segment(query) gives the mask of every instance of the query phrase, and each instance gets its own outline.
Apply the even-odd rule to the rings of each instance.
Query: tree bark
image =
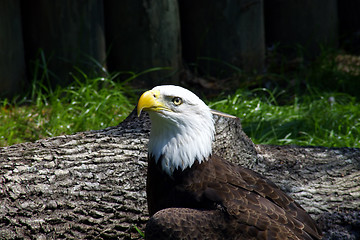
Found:
[[[58,238],[79,239],[88,238],[135,239],[140,237],[134,226],[143,229],[148,218],[146,203],[145,185],[147,161],[147,147],[150,125],[148,116],[144,114],[138,119],[134,111],[128,118],[117,126],[97,131],[84,132],[40,140],[34,143],[24,143],[0,149],[0,239],[22,238],[27,239],[49,239]],[[225,158],[253,169],[268,177],[294,198],[323,226],[328,240],[333,236],[347,236],[354,237],[359,236],[360,174],[360,150],[345,148],[334,149],[319,147],[274,146],[254,145],[242,130],[240,120],[216,116],[216,137],[213,150]]]

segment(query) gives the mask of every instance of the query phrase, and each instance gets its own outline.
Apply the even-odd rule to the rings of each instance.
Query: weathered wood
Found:
[[[360,8],[360,2],[356,0],[349,0],[345,1],[338,1],[337,4],[338,8],[339,24],[339,31],[341,35],[353,34],[359,31],[360,25],[360,17],[358,13],[358,12]]]
[[[25,70],[24,49],[22,35],[22,30],[20,8],[20,0],[0,0],[0,17],[1,15],[0,27],[0,97],[5,96],[10,97],[22,90],[21,87],[26,81]]]
[[[178,3],[176,0],[164,0],[152,1],[144,0],[136,1],[130,0],[124,1],[108,0],[103,2],[105,9],[106,39],[109,50],[108,61],[110,71],[127,71],[142,72],[151,68],[162,68],[162,70],[151,72],[137,78],[137,84],[141,83],[144,87],[151,88],[157,85],[168,83],[176,84],[178,81],[178,72],[182,67],[181,43],[180,38],[180,25]]]
[[[264,65],[265,47],[265,43],[263,13],[263,0],[225,0],[227,1],[206,0],[194,1],[190,0],[179,0],[182,35],[183,53],[184,59],[191,63],[197,62],[198,71],[205,70],[205,73],[220,76],[220,73],[224,73],[224,65],[231,64],[237,67],[248,71],[259,70],[263,70]],[[228,76],[231,71],[229,71],[225,74]]]
[[[28,63],[40,59],[39,49],[43,50],[47,63],[41,62],[40,66],[46,68],[46,73],[54,85],[59,84],[67,84],[73,80],[71,73],[76,74],[75,66],[87,73],[91,73],[95,70],[100,70],[101,66],[105,66],[106,51],[105,46],[104,17],[103,0],[76,1],[70,0],[36,0],[32,1],[21,1],[24,30],[24,38],[26,57]],[[28,71],[33,71],[37,66],[31,65]]]
[[[296,0],[264,0],[264,9],[265,27],[266,45],[269,46],[279,43],[282,47],[283,52],[287,53],[290,57],[299,56],[297,45],[303,46],[305,50],[304,54],[307,56],[313,57],[319,54],[321,49],[320,46],[324,46],[332,48],[336,48],[338,43],[338,29],[337,0],[320,0],[316,1],[308,0],[304,0],[300,1]]]
[[[360,239],[360,149],[350,148],[301,147],[295,146],[276,146],[256,145],[259,158],[259,164],[253,169],[272,180],[299,203],[313,216],[317,219],[320,226],[324,233],[324,239]]]
[[[339,28],[340,45],[342,49],[343,49],[348,53],[350,53],[358,55],[360,52],[360,43],[359,45],[360,39],[359,33],[360,27],[360,14],[358,14],[360,7],[360,1],[354,0],[348,0],[346,1],[337,1],[338,8]]]
[[[145,187],[147,146],[150,123],[146,115],[138,119],[134,111],[126,120],[117,126],[97,131],[92,131],[40,140],[34,143],[24,143],[0,149],[0,239],[24,238],[29,239],[62,238],[76,239],[83,238],[120,238],[131,239],[140,237],[133,227],[134,224],[142,230],[148,218],[147,213]],[[360,214],[356,214],[360,209],[360,150],[344,148],[334,149],[325,148],[254,145],[242,130],[240,120],[216,116],[216,129],[215,152],[235,162],[249,167],[267,176],[297,200],[315,219],[319,219],[326,232],[328,239],[332,236],[359,236]],[[338,229],[334,232],[341,235],[333,235],[334,229]]]

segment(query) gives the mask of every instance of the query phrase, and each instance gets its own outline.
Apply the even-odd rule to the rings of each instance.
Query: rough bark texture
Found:
[[[145,189],[147,146],[150,124],[146,114],[139,119],[132,113],[126,120],[117,126],[97,131],[92,131],[40,140],[34,143],[20,144],[0,149],[0,239],[14,239],[18,238],[33,239],[65,238],[72,239],[94,238],[101,239],[132,239],[141,237],[133,226],[143,229],[147,220],[146,198]],[[225,158],[254,169],[274,181],[299,202],[320,224],[325,232],[325,239],[355,239],[360,237],[360,150],[345,148],[333,149],[318,147],[274,146],[254,145],[241,129],[240,120],[216,116],[216,133],[215,151]]]

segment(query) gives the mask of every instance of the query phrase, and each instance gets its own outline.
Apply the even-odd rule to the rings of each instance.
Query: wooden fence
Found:
[[[276,43],[290,45],[301,44],[312,54],[316,55],[319,51],[319,44],[337,47],[339,35],[360,30],[360,4],[355,0],[223,0],[159,0],[155,1],[141,0],[31,0],[0,0],[0,96],[11,96],[24,90],[29,82],[45,69],[48,78],[54,84],[68,84],[71,80],[71,73],[76,72],[74,65],[86,72],[103,68],[112,71],[132,71],[139,72],[156,66],[168,68],[145,75],[140,80],[148,87],[164,83],[178,83],[179,73],[189,63],[196,63],[199,69],[211,74],[217,74],[219,65],[213,62],[227,62],[246,71],[256,70],[263,71],[266,47]]]

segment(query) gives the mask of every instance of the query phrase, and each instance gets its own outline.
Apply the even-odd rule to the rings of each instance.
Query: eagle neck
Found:
[[[175,170],[179,169],[184,170],[191,167],[195,162],[202,163],[203,161],[207,161],[212,152],[212,143],[214,136],[214,125],[211,113],[207,119],[201,118],[193,119],[189,125],[189,121],[174,121],[170,119],[165,119],[157,114],[150,114],[152,124],[149,145],[149,155],[154,158],[156,163],[160,162],[163,171],[170,176],[172,176]]]

